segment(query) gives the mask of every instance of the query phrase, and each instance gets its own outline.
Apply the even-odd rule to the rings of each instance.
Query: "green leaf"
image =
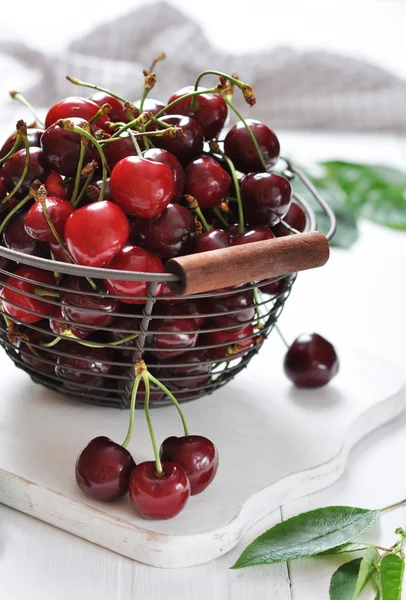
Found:
[[[276,525],[254,540],[243,552],[232,568],[240,568],[263,564],[269,564],[304,557],[312,556],[344,544],[353,539],[367,529],[378,517],[380,511],[338,506],[322,508],[301,514]]]
[[[381,577],[380,568],[379,566],[379,570],[375,570],[373,574],[373,579],[375,583],[377,591],[377,596],[376,594],[375,600],[382,600],[382,588]]]
[[[355,559],[355,560],[345,563],[336,570],[331,579],[329,591],[330,600],[352,600],[357,583],[361,563],[361,559]]]
[[[380,555],[375,547],[369,547],[362,559],[360,566],[359,573],[353,597],[354,600],[360,595],[365,586],[372,576],[375,570],[375,566],[379,563],[380,559]]]
[[[318,556],[332,556],[363,551],[368,550],[369,546],[362,544],[358,544],[350,542],[328,550],[320,553],[319,552]]]
[[[401,598],[403,574],[404,572],[404,560],[393,554],[388,554],[382,558],[380,568],[382,591],[382,600],[400,600]]]

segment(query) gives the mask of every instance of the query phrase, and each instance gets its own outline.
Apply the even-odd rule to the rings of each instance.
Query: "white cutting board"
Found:
[[[312,391],[297,390],[284,378],[280,368],[280,358],[265,344],[261,352],[236,379],[211,396],[183,405],[191,432],[208,436],[218,446],[221,464],[215,482],[202,494],[192,498],[179,516],[169,521],[147,521],[136,516],[128,497],[112,505],[89,500],[75,485],[74,466],[78,451],[96,435],[107,435],[119,443],[125,438],[128,412],[79,404],[34,384],[27,375],[15,368],[2,351],[0,359],[0,502],[130,558],[158,567],[172,568],[196,565],[213,559],[233,548],[248,528],[279,505],[327,486],[338,478],[344,469],[350,450],[355,443],[374,429],[398,415],[403,410],[405,398],[402,376],[394,366],[380,359],[346,350],[340,350],[341,370],[334,382],[325,388]],[[175,408],[171,406],[151,411],[158,442],[170,435],[181,435],[182,431]],[[137,411],[133,438],[129,447],[137,462],[152,459],[152,452],[143,411]]]

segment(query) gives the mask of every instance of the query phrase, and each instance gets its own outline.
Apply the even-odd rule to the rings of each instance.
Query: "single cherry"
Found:
[[[52,332],[57,336],[62,335],[66,336],[72,334],[77,338],[83,340],[87,338],[90,334],[92,330],[86,329],[81,329],[67,323],[63,318],[61,307],[57,306],[54,311],[52,317],[49,321],[49,327]]]
[[[222,129],[227,118],[227,105],[223,98],[218,94],[212,93],[198,95],[195,101],[190,97],[179,101],[172,107],[167,110],[168,114],[181,114],[195,119],[200,125],[203,131],[205,139],[210,140],[218,136]],[[177,99],[185,95],[194,91],[194,86],[187,86],[180,89],[169,98],[168,104]],[[206,88],[199,87],[196,91],[204,91]]]
[[[183,194],[185,183],[185,173],[183,168],[176,156],[161,148],[152,148],[143,152],[143,158],[156,162],[164,164],[172,170],[175,181],[175,188],[174,195],[171,202],[178,202]]]
[[[39,297],[31,297],[26,295],[27,293],[35,295],[35,291],[39,288],[43,290],[50,286],[56,284],[52,273],[32,267],[21,267],[14,272],[13,276],[8,277],[5,283],[16,288],[16,291],[3,286],[0,292],[1,304],[4,312],[11,317],[24,323],[35,323],[43,319],[43,315],[51,315],[54,309],[53,305],[45,301]],[[33,282],[25,281],[21,279],[17,279],[16,276],[33,280]],[[17,306],[10,304],[14,302]],[[42,313],[41,315],[33,313]]]
[[[142,314],[131,317],[117,317],[113,323],[111,328],[107,332],[103,332],[103,334],[107,339],[109,343],[113,343],[120,342],[124,339],[130,336],[136,332],[140,332],[140,327],[142,318]],[[123,343],[115,346],[115,351],[122,359],[131,360],[137,347],[137,339],[136,337]]]
[[[230,236],[228,232],[221,229],[215,229],[203,233],[197,237],[194,252],[202,252],[220,249],[223,248],[227,248],[231,246],[231,240]]]
[[[262,241],[275,238],[275,236],[273,232],[265,226],[257,226],[251,228],[247,230],[242,234],[238,234],[232,237],[232,246],[243,245],[249,243]]]
[[[255,313],[254,300],[252,290],[237,292],[227,297],[215,297],[211,298],[206,301],[207,313],[221,313],[216,316],[211,316],[209,327],[232,327],[239,324],[243,326],[254,319]]]
[[[188,436],[178,437],[172,436],[166,439],[161,446],[160,453],[160,457],[162,461],[173,461],[180,464],[183,468],[189,480],[191,488],[191,495],[197,495],[204,491],[210,484],[213,480],[217,472],[219,464],[219,460],[217,448],[208,438],[198,435],[186,435]]]
[[[257,151],[247,130],[243,122],[241,121],[234,125],[227,134],[224,143],[224,152],[233,162],[237,170],[247,173],[254,172],[263,172],[264,168],[258,156]],[[261,122],[251,119],[247,119],[246,121],[256,140],[264,160],[268,168],[274,165],[277,161],[279,157],[280,149],[279,141],[274,132]]]
[[[107,143],[102,147],[109,167],[112,170],[121,160],[130,156],[137,156],[137,151],[132,139],[128,133],[123,133],[118,139],[118,141]],[[143,140],[139,138],[137,140],[141,150],[143,150],[144,146]]]
[[[35,202],[28,212],[25,218],[25,230],[29,236],[40,241],[51,243],[58,243],[48,224],[41,202]],[[74,208],[68,200],[61,198],[48,196],[45,201],[45,205],[51,222],[55,228],[60,237],[63,238],[65,224],[69,216],[73,213]]]
[[[288,211],[283,218],[286,223],[296,230],[300,232],[304,232],[306,228],[307,221],[306,214],[300,206],[294,202],[292,202]],[[273,231],[277,237],[290,235],[293,233],[281,223],[277,223],[273,228]]]
[[[46,175],[46,169],[43,152],[39,147],[31,147],[29,153],[29,164],[27,173],[21,186],[14,196],[19,199],[24,197],[28,194],[30,185],[35,179],[44,180]],[[1,171],[1,175],[4,181],[5,186],[8,192],[12,191],[19,181],[25,167],[26,155],[25,148],[16,152],[5,162]]]
[[[162,101],[152,98],[148,97],[144,100],[143,107],[143,112],[150,112],[154,114],[155,115],[159,112],[160,112],[167,106]],[[140,106],[140,99],[134,102],[135,106]],[[135,117],[139,116],[136,113]]]
[[[85,330],[88,328],[81,325],[89,326],[91,330],[109,326],[112,322],[119,307],[118,301],[112,298],[107,293],[94,292],[85,278],[81,277],[69,277],[63,284],[63,290],[60,297],[62,316],[65,321],[72,322],[81,329]]]
[[[319,334],[314,333],[312,334],[303,334],[296,339],[287,351],[284,361],[284,368],[286,376],[299,388],[316,388],[321,387],[329,383],[338,372],[339,368],[339,360],[333,345]]]
[[[189,163],[186,169],[186,183],[185,187],[186,193],[194,197],[198,201],[200,208],[205,209],[214,207],[221,203],[227,196],[229,192],[231,184],[231,180],[229,175],[213,158],[206,156],[202,156]]]
[[[36,348],[34,353],[26,343],[22,342],[19,351],[19,356],[22,361],[36,373],[40,373],[46,375],[54,375],[56,357],[53,352],[42,352]]]
[[[40,139],[44,131],[36,128],[27,128],[27,136],[29,147],[40,147]],[[10,135],[4,143],[0,150],[0,159],[10,152],[16,142],[17,134],[15,131],[14,133]],[[15,151],[25,149],[24,141],[21,139],[19,144]]]
[[[63,129],[56,122],[43,133],[41,140],[41,144],[43,151],[45,161],[51,170],[65,176],[75,176],[79,159],[81,143],[81,136],[75,132]],[[100,162],[99,156],[93,144],[90,142],[86,147],[84,161],[84,165],[94,160]],[[78,117],[74,117],[69,120],[75,125],[82,128],[90,125],[84,119]],[[90,126],[92,135],[94,133],[94,129]]]
[[[101,387],[104,381],[103,377],[111,373],[114,367],[113,365],[109,364],[114,358],[111,352],[108,348],[98,347],[90,347],[82,345],[74,341],[65,341],[59,344],[60,353],[58,355],[55,370],[56,375],[65,381],[66,387],[73,390],[83,390],[86,386],[95,387]]]
[[[294,280],[294,276],[287,276],[259,287],[260,291],[267,294],[271,296],[278,296],[286,292],[292,284]]]
[[[200,344],[203,346],[216,346],[208,349],[211,358],[214,360],[232,359],[234,355],[244,352],[250,348],[254,341],[254,329],[252,325],[247,325],[244,327],[239,327],[232,330],[220,330],[213,332],[204,333],[201,337]]]
[[[136,465],[130,453],[123,447],[103,435],[92,440],[81,452],[78,457],[75,468],[76,482],[80,489],[88,496],[98,500],[109,501],[114,501],[128,494],[130,476]]]
[[[186,353],[180,359],[176,358],[168,360],[161,360],[159,364],[157,376],[161,381],[166,382],[167,378],[170,378],[171,384],[181,389],[188,388],[193,388],[204,387],[210,381],[211,359],[209,351],[198,348]]]
[[[196,322],[193,318],[175,319],[169,317],[158,321],[154,328],[153,334],[153,338],[151,346],[151,354],[158,358],[171,358],[183,354],[186,350],[195,346],[198,338],[198,329]]]
[[[182,467],[177,462],[162,462],[163,474],[157,474],[155,461],[147,461],[137,465],[131,474],[129,486],[130,499],[139,514],[145,518],[150,519],[169,519],[174,517],[185,507],[190,495],[191,489],[188,477]]]
[[[108,113],[107,118],[108,121],[117,122],[128,122],[128,118],[125,114],[123,104],[116,98],[104,92],[98,91],[92,95],[90,99],[97,104],[100,109],[104,104],[108,104],[111,106],[112,110]],[[138,115],[136,112],[135,119]]]
[[[45,186],[47,193],[50,197],[56,197],[60,198],[69,199],[65,189],[64,180],[60,174],[55,172],[50,172],[47,176],[45,180]]]
[[[42,248],[38,241],[33,239],[25,230],[25,221],[27,213],[22,212],[16,214],[7,224],[3,232],[2,237],[4,246],[10,249],[34,256],[42,256],[43,254]]]
[[[100,108],[97,103],[87,98],[79,97],[67,97],[51,107],[46,116],[45,123],[46,129],[61,119],[70,119],[74,117],[89,121],[94,117]],[[110,119],[105,115],[95,121],[95,127],[104,129],[106,122]]]
[[[160,120],[168,125],[182,128],[184,135],[174,138],[164,136],[154,137],[154,144],[158,147],[163,148],[176,156],[183,165],[201,154],[203,147],[204,135],[199,123],[194,119],[180,115],[161,116]]]
[[[248,222],[252,225],[274,225],[280,221],[286,214],[290,207],[292,192],[291,186],[288,180],[281,176],[273,173],[252,173],[245,178],[241,187],[244,203],[244,211]]]
[[[154,314],[173,316],[173,315],[187,318],[192,317],[196,324],[197,328],[201,328],[206,321],[206,317],[202,316],[206,311],[203,300],[191,298],[189,300],[173,303],[166,302],[158,303],[155,306]]]

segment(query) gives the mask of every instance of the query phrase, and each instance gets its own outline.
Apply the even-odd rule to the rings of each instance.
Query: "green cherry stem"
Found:
[[[112,91],[97,85],[79,80],[70,76],[66,76],[66,79],[72,83],[72,84],[97,90],[105,93],[111,96],[124,103],[128,102],[128,100],[119,95]]]
[[[57,337],[55,338],[51,342],[45,343],[40,343],[40,346],[44,348],[49,348],[53,347],[59,343],[62,339],[61,337]]]
[[[89,119],[88,123],[91,124],[98,120],[100,118],[104,116],[109,114],[112,110],[112,108],[108,103],[104,103],[99,109],[95,115],[90,119]]]
[[[76,174],[74,187],[70,201],[76,207],[76,201],[79,190],[81,175],[87,145],[81,141],[80,151]]]
[[[287,222],[282,219],[280,221],[281,225],[282,225],[292,233],[295,234],[299,234],[300,232],[296,229],[290,226]]]
[[[152,375],[148,371],[148,376],[149,380],[162,389],[165,393],[170,399],[176,407],[178,411],[179,415],[181,419],[185,435],[185,436],[189,436],[189,432],[186,420],[182,410],[178,402],[175,397],[165,385]]]
[[[125,338],[106,344],[90,342],[86,342],[80,339],[74,334],[69,330],[63,331],[63,336],[66,338],[73,339],[79,344],[86,347],[95,348],[104,348],[115,347],[126,343],[138,337],[139,335],[138,333],[129,335]],[[58,337],[48,343],[41,343],[40,345],[43,347],[51,347],[57,344],[63,337]],[[37,295],[52,295],[50,294],[39,294],[35,291],[34,293]]]
[[[26,127],[24,123],[25,131],[21,131],[21,136],[23,140],[26,152],[24,168],[18,182],[11,192],[2,200],[1,204],[4,204],[10,200],[15,194],[19,190],[23,183],[27,174],[29,167],[30,151],[28,139],[26,132]]]
[[[214,213],[216,216],[225,227],[228,227],[229,225],[229,224],[224,217],[218,207],[216,207],[212,209]]]
[[[288,350],[290,347],[286,339],[282,333],[280,329],[277,324],[274,324],[274,327],[282,341]]]
[[[0,160],[0,165],[2,164],[10,158],[12,154],[13,154],[17,151],[22,137],[20,133],[17,133],[16,139],[14,144],[10,151],[2,158]]]
[[[154,455],[156,466],[156,474],[159,476],[163,474],[163,470],[160,458],[155,436],[150,417],[149,409],[150,391],[150,380],[151,376],[148,372],[144,372],[142,375],[145,387],[145,400],[144,405],[145,415],[153,448]]]
[[[20,92],[16,91],[10,91],[9,93],[12,99],[14,99],[18,101],[28,108],[34,117],[37,122],[40,126],[40,127],[45,128],[45,124],[44,123],[38,116],[36,112],[31,104]]]
[[[142,152],[138,142],[135,135],[134,136],[134,132],[130,129],[128,132],[131,138],[135,148],[138,157],[142,158]]]
[[[29,194],[23,199],[15,206],[10,210],[2,222],[0,226],[0,234],[2,233],[5,227],[15,213],[23,207],[31,198],[31,194]]]
[[[394,504],[388,506],[381,509],[380,510],[379,512],[383,513],[384,512],[397,508],[406,504],[406,499],[403,499],[403,500]]]
[[[232,161],[225,153],[220,150],[219,151],[222,157],[228,165],[230,169],[231,174],[235,189],[238,206],[239,225],[238,230],[238,234],[243,234],[245,229],[245,224],[243,210],[243,205],[241,195],[240,187],[237,175],[236,170]]]
[[[246,84],[238,79],[232,76],[222,72],[214,70],[207,70],[200,73],[197,78],[194,86],[195,92],[198,89],[201,79],[207,75],[213,75],[224,78],[236,85],[239,89],[243,90]]]
[[[201,210],[197,200],[192,196],[186,194],[184,197],[188,204],[189,209],[191,210],[202,224],[202,225],[206,232],[210,231],[212,228],[207,222]]]
[[[136,402],[136,398],[139,385],[142,375],[137,375],[134,381],[131,397],[130,412],[130,416],[127,434],[125,439],[123,443],[122,442],[122,447],[126,448],[131,439],[133,430],[134,422],[134,417]]]
[[[259,287],[255,286],[253,288],[254,303],[255,307],[255,311],[257,319],[257,323],[256,325],[258,329],[264,328],[263,327],[262,316],[261,312],[260,307],[261,300],[258,288]]]
[[[48,290],[40,288],[35,288],[34,290],[34,294],[39,297],[52,297],[59,298],[60,296],[59,292],[54,291],[52,290]]]
[[[74,203],[74,206],[77,207],[82,199],[86,191],[86,190],[92,179],[94,172],[92,171],[87,177],[85,182],[79,194]]]

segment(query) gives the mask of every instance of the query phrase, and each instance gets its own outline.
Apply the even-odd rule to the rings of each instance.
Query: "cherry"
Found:
[[[27,173],[21,186],[14,196],[19,199],[24,197],[28,194],[30,185],[35,179],[44,180],[46,174],[46,170],[43,153],[41,149],[37,147],[31,147],[29,154],[29,164]],[[17,184],[24,170],[26,158],[26,151],[25,148],[16,152],[5,162],[1,171],[1,175],[4,181],[5,186],[8,192],[12,191]]]
[[[205,386],[210,379],[209,375],[211,368],[211,359],[208,351],[203,349],[198,349],[185,353],[180,360],[176,358],[171,360],[161,361],[159,365],[158,374],[159,378],[164,381],[168,378],[176,378],[176,381],[171,382],[173,386],[175,383],[178,388],[193,388]],[[181,360],[182,366],[176,366]]]
[[[232,246],[243,245],[249,243],[261,241],[276,238],[273,232],[265,226],[257,226],[247,230],[242,234],[237,235],[232,237]]]
[[[80,489],[88,496],[98,500],[109,501],[114,501],[124,496],[128,493],[130,477],[135,467],[135,463],[130,453],[123,447],[104,436],[100,436],[93,439],[81,452],[78,457],[75,468],[76,482]]]
[[[66,190],[64,186],[64,181],[62,177],[59,173],[54,172],[50,172],[47,176],[45,180],[45,187],[47,191],[48,196],[52,197],[56,197],[65,199],[69,198],[67,196]]]
[[[292,202],[288,211],[283,218],[285,222],[293,228],[302,233],[306,228],[307,221],[306,214],[300,206],[294,202]],[[293,233],[282,224],[283,223],[278,223],[273,227],[273,231],[277,237],[290,235]]]
[[[253,173],[245,177],[241,189],[244,201],[244,208],[246,217],[251,225],[274,225],[280,221],[286,214],[290,206],[292,191],[289,181],[283,177],[279,175],[271,173]]]
[[[145,518],[150,519],[169,519],[175,517],[185,506],[189,498],[191,489],[187,475],[181,466],[175,462],[164,462],[162,465],[164,471],[161,475],[157,475],[155,462],[151,461],[147,461],[137,465],[131,474],[129,486],[130,499],[139,514]]]
[[[28,347],[26,343],[21,343],[19,355],[20,359],[33,370],[37,373],[41,373],[47,375],[54,374],[55,366],[55,354],[49,352],[45,352],[41,353],[37,348],[35,350],[36,354]]]
[[[210,323],[209,327],[231,327],[240,324],[243,326],[254,319],[255,315],[255,310],[252,290],[245,290],[226,297],[211,298],[207,300],[207,313],[222,313],[221,315],[210,317]],[[230,332],[235,333],[235,329]]]
[[[55,123],[46,129],[41,138],[41,144],[46,162],[51,169],[62,175],[69,176],[75,176],[79,159],[81,142],[81,136],[73,131],[66,130],[60,127]],[[86,148],[84,159],[84,164],[100,159],[93,144],[89,143]],[[89,126],[84,119],[77,117],[69,119],[77,127]],[[94,134],[94,130],[91,127],[91,133]]]
[[[43,134],[43,130],[38,129],[34,128],[27,128],[27,136],[29,147],[39,147],[42,134]],[[10,135],[4,143],[0,150],[0,159],[2,158],[11,151],[15,143],[17,137],[17,133],[15,132]],[[25,148],[24,141],[21,139],[19,144],[16,150],[21,150]]]
[[[172,436],[166,439],[161,446],[160,453],[161,460],[166,461],[173,461],[180,464],[184,470],[189,480],[191,488],[191,495],[197,495],[204,491],[210,484],[213,480],[217,472],[219,464],[219,460],[217,448],[208,438],[198,435],[187,435],[189,436],[178,437]]]
[[[143,107],[143,112],[150,112],[154,114],[155,115],[162,111],[166,106],[162,101],[148,97],[144,100]],[[140,99],[135,102],[135,106],[140,106]],[[135,114],[135,118],[137,117],[139,113]]]
[[[175,191],[171,202],[175,202],[179,201],[183,193],[185,184],[185,175],[183,167],[175,156],[166,150],[159,148],[152,148],[143,152],[143,157],[154,162],[159,162],[168,166],[172,170],[175,181]]]
[[[113,366],[109,363],[113,358],[110,350],[102,347],[89,347],[81,345],[76,342],[65,342],[59,345],[60,351],[64,353],[58,354],[55,370],[56,375],[66,381],[66,386],[71,390],[83,389],[83,383],[89,386],[100,387],[103,383],[103,376],[112,372]],[[64,356],[65,353],[70,356]]]
[[[52,243],[51,241],[50,246],[50,250],[54,256],[57,261],[62,262],[69,263],[71,264],[72,262],[64,247],[61,246],[57,243]]]
[[[138,246],[132,246],[128,245],[111,261],[109,268],[117,270],[152,273],[165,273],[164,266],[160,258],[156,255]],[[147,297],[149,284],[150,283],[141,281],[122,281],[111,279],[105,280],[106,288],[113,294],[131,297],[120,299],[127,304],[145,304],[145,299],[141,297]],[[162,289],[162,284],[158,284],[156,294],[158,297]]]
[[[55,281],[51,272],[45,271],[32,267],[21,267],[14,272],[14,275],[8,277],[5,283],[18,289],[16,291],[3,286],[0,291],[1,303],[3,311],[12,318],[25,323],[36,323],[44,317],[27,311],[31,311],[47,315],[51,315],[55,306],[37,297],[33,298],[26,295],[27,293],[34,294],[37,288],[45,289],[51,285],[55,285]],[[14,276],[18,276],[33,280],[34,283],[18,279]],[[19,306],[14,306],[8,302],[16,303]]]
[[[171,358],[183,354],[188,348],[192,348],[196,345],[198,334],[196,322],[193,318],[175,319],[169,317],[158,321],[153,332],[153,340],[151,346],[151,354],[158,358]]]
[[[161,116],[160,120],[168,125],[182,128],[184,135],[179,137],[174,138],[163,136],[154,138],[154,142],[156,146],[163,148],[175,155],[182,164],[191,160],[201,154],[203,147],[203,143],[204,139],[203,132],[198,122],[191,118],[180,115]]]
[[[4,199],[7,195],[7,190],[3,179],[0,179],[0,201]]]
[[[98,104],[90,99],[79,97],[69,97],[62,100],[50,108],[46,116],[45,123],[46,129],[61,119],[71,118],[75,117],[86,121],[90,121],[95,116],[99,109]],[[106,122],[110,119],[105,115],[95,121],[95,127],[104,129]]]
[[[116,255],[122,250],[129,236],[129,224],[126,216],[119,206],[109,201],[100,201],[80,208],[71,214],[65,224],[65,238],[67,246],[75,261],[79,264],[92,267],[106,267]]]
[[[125,133],[120,136],[118,140],[110,143],[106,143],[103,148],[108,165],[111,170],[123,159],[132,156],[137,156],[137,152],[132,139],[128,134]],[[137,140],[141,150],[144,148],[144,144],[142,140],[138,138]]]
[[[3,232],[3,240],[4,246],[10,249],[32,255],[42,255],[42,251],[40,248],[40,244],[27,233],[25,229],[25,221],[27,213],[22,212],[15,215],[7,224]]]
[[[5,281],[9,275],[9,274],[13,267],[13,263],[7,259],[3,257],[0,256],[0,289],[1,287],[1,282]],[[5,273],[1,272],[1,270],[3,270],[7,272]]]
[[[237,328],[233,330],[220,331],[204,333],[201,337],[201,345],[220,345],[222,346],[210,348],[209,353],[212,360],[232,359],[233,355],[241,353],[249,349],[254,341],[254,329],[252,325],[246,325],[245,327]]]
[[[25,217],[25,231],[33,238],[45,242],[49,242],[58,243],[48,224],[41,202],[35,202],[29,210]],[[50,220],[60,237],[63,237],[65,224],[69,216],[73,213],[74,208],[68,200],[56,197],[47,197],[45,203]]]
[[[179,204],[170,204],[159,215],[152,219],[138,221],[138,235],[141,245],[156,253],[165,261],[171,258],[182,255],[188,254],[193,250],[196,234],[196,226],[192,213],[186,208]]]
[[[81,204],[87,204],[98,201],[102,184],[102,180],[98,179],[91,182],[87,187],[84,196],[84,200],[82,200]],[[112,201],[113,199],[110,190],[110,179],[108,176],[105,181],[104,200]]]
[[[195,245],[195,252],[202,252],[220,249],[230,247],[231,243],[230,234],[222,229],[215,229],[203,233],[197,237]]]
[[[186,98],[178,102],[167,110],[168,114],[173,114],[178,113],[195,119],[200,125],[203,131],[206,140],[210,140],[218,136],[222,129],[226,121],[228,112],[226,103],[222,97],[218,94],[212,93],[202,94],[197,96],[197,109],[193,108],[196,101],[192,97]],[[177,99],[185,95],[194,91],[194,86],[187,86],[180,89],[169,98],[168,104]],[[208,88],[199,87],[197,91],[202,91]]]
[[[227,134],[224,143],[224,152],[233,162],[237,170],[247,173],[254,172],[263,172],[264,168],[258,156],[257,151],[247,130],[243,122],[239,121]],[[279,142],[274,132],[261,122],[251,119],[247,119],[246,122],[251,130],[257,142],[265,163],[268,168],[274,165],[279,158],[280,148]]]
[[[121,160],[112,171],[110,179],[110,190],[115,201],[127,213],[146,219],[155,217],[165,209],[173,197],[175,189],[174,175],[168,166],[138,157],[128,157]]]
[[[76,338],[84,340],[88,337],[91,331],[87,329],[81,329],[69,324],[63,320],[62,310],[60,306],[56,306],[52,317],[49,321],[50,330],[58,336],[61,334],[64,335],[68,332],[73,334]]]
[[[142,318],[142,315],[134,315],[134,317],[120,317],[116,318],[108,332],[106,332],[106,336],[109,342],[118,342],[130,336],[132,332],[140,331],[140,327]],[[128,347],[132,349],[124,349],[119,345],[115,347],[116,352],[119,352],[121,357],[126,359],[131,360],[134,354],[134,351],[137,347],[137,338],[134,338],[123,343],[124,348]]]
[[[189,300],[174,304],[164,303],[162,307],[158,307],[161,314],[170,315],[180,316],[185,317],[192,317],[196,324],[197,328],[201,328],[206,321],[206,317],[205,317],[200,314],[205,312],[205,308],[200,300],[191,298]]]
[[[174,304],[183,303],[184,299],[175,294],[170,290],[169,286],[165,283],[162,285],[162,289],[160,295],[160,296],[164,298],[171,298],[171,300],[166,300],[167,305],[168,304]]]
[[[339,360],[333,345],[319,334],[314,333],[312,334],[303,334],[296,339],[287,351],[284,361],[284,368],[286,376],[299,388],[316,388],[321,387],[329,383],[338,372],[339,368]]]
[[[123,104],[116,98],[104,92],[97,91],[89,98],[94,102],[101,108],[104,104],[108,104],[111,106],[112,110],[108,113],[107,118],[108,121],[117,122],[123,122],[127,123],[129,120],[124,111]],[[139,115],[135,114],[135,118]]]
[[[290,285],[291,277],[287,276],[277,280],[278,281],[271,282],[265,285],[260,287],[260,291],[267,294],[271,296],[278,296],[285,292]]]
[[[89,326],[92,330],[97,327],[106,327],[111,324],[119,307],[117,300],[97,292],[93,292],[89,284],[85,278],[80,277],[70,277],[62,284],[65,289],[61,292],[60,301],[62,305],[61,311],[63,319],[69,322],[73,321],[77,324]]]
[[[206,156],[201,156],[188,164],[186,171],[186,193],[194,197],[198,201],[200,208],[205,209],[214,207],[221,203],[227,196],[229,192],[231,184],[231,180],[228,174],[213,158]]]

